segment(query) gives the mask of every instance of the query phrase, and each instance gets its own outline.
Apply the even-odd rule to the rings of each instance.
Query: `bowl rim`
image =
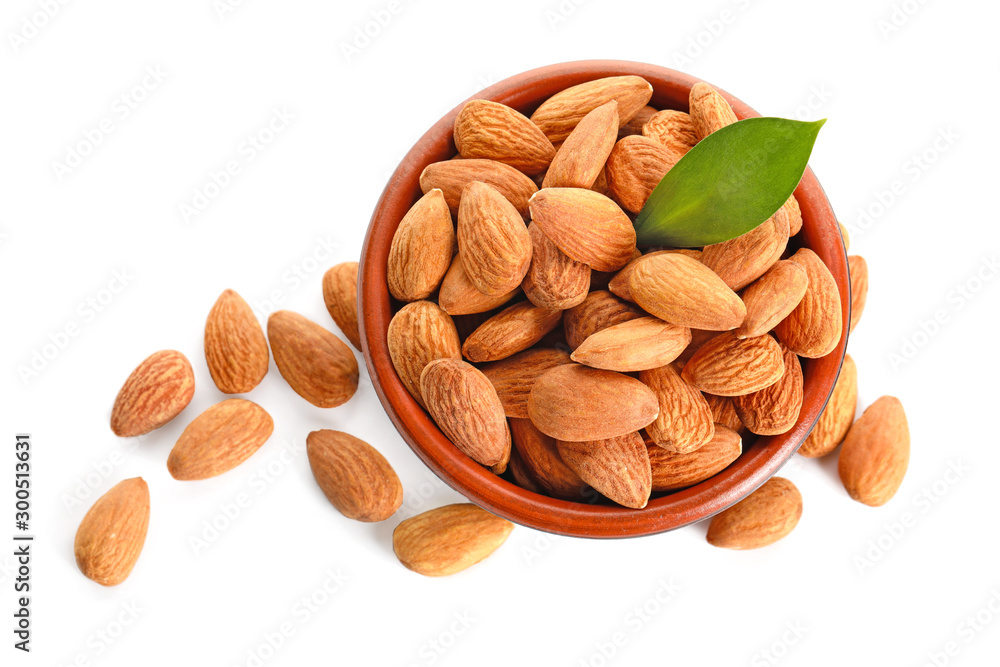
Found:
[[[838,283],[842,304],[843,334],[835,350],[820,359],[803,359],[805,398],[796,427],[781,436],[759,436],[734,463],[716,475],[692,487],[653,499],[641,511],[616,506],[576,503],[533,493],[506,481],[460,452],[441,432],[401,383],[389,358],[387,331],[393,304],[386,285],[386,259],[393,234],[403,216],[421,194],[418,178],[426,165],[449,158],[456,153],[452,136],[454,118],[468,99],[443,116],[410,149],[390,178],[375,208],[366,234],[359,268],[358,311],[363,354],[375,391],[389,418],[410,448],[440,479],[473,502],[498,515],[525,526],[559,535],[594,538],[636,537],[666,532],[709,518],[746,497],[780,470],[810,433],[830,397],[846,352],[850,318],[850,285],[846,251],[835,214],[813,171],[808,167],[795,193],[803,213],[804,227],[797,238],[822,258]],[[544,66],[505,79],[468,98],[497,100],[527,113],[556,91],[583,82],[610,76],[639,75],[654,85],[653,102],[673,95],[672,107],[687,111],[686,94],[680,102],[678,95],[702,79],[661,66],[622,60],[583,60]],[[739,99],[716,87],[732,106],[739,119],[755,117],[759,114]]]

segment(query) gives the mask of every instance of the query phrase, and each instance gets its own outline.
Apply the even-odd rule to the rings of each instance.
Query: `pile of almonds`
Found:
[[[554,94],[529,117],[503,104],[483,99],[467,102],[454,120],[455,158],[427,166],[419,179],[423,195],[400,221],[387,258],[387,288],[399,306],[387,330],[388,348],[400,382],[463,454],[530,491],[562,499],[593,503],[603,497],[625,507],[643,509],[654,496],[693,486],[719,473],[741,455],[743,437],[785,434],[797,424],[803,400],[803,361],[832,354],[843,335],[843,308],[837,283],[817,253],[796,243],[803,219],[794,195],[766,222],[736,239],[700,248],[637,248],[633,222],[659,181],[701,138],[738,120],[728,102],[711,86],[698,82],[691,91],[688,112],[650,108],[652,86],[639,76],[619,76],[587,82]],[[801,452],[822,457],[846,439],[840,474],[851,497],[869,504],[883,504],[896,491],[906,468],[909,446],[902,409],[896,399],[881,398],[852,429],[857,393],[853,360],[848,358],[833,398]],[[776,479],[716,519],[708,541],[719,546],[746,548],[772,542],[792,530],[801,512],[801,496],[788,480]],[[867,291],[867,268],[862,257],[850,257],[854,327],[861,315]],[[775,525],[765,530],[759,515],[774,515]]]
[[[637,248],[632,222],[661,178],[700,139],[737,119],[720,93],[700,82],[691,90],[690,113],[648,107],[653,87],[637,76],[620,76],[583,83],[553,95],[529,118],[502,104],[478,99],[465,105],[455,122],[456,159],[429,165],[419,179],[424,195],[400,222],[388,258],[388,291],[402,304],[390,323],[386,339],[399,380],[457,448],[479,463],[538,494],[591,503],[603,496],[626,507],[643,508],[652,496],[693,486],[719,473],[741,455],[743,436],[784,434],[797,422],[804,392],[801,358],[819,358],[833,351],[842,335],[840,291],[818,255],[793,243],[803,221],[794,196],[772,218],[742,237],[703,248]],[[229,289],[220,296],[205,322],[204,354],[214,383],[224,395],[248,394],[266,377],[271,356],[286,383],[307,402],[326,409],[345,404],[357,391],[359,368],[352,349],[327,329],[290,310],[270,315],[265,334],[246,301]],[[826,410],[800,451],[805,456],[826,456],[841,443],[840,476],[851,497],[870,506],[886,503],[900,486],[910,454],[906,418],[898,399],[881,397],[855,422],[857,371],[849,355]],[[307,436],[308,461],[320,490],[345,517],[366,522],[390,519],[402,504],[403,488],[392,466],[373,446],[347,433],[318,429]],[[441,506],[398,523],[393,534],[393,549],[404,566],[429,576],[452,575],[487,557],[505,541],[514,525],[472,504]],[[176,480],[205,480],[238,467],[266,443],[274,424],[266,409],[243,397],[224,399],[189,422],[168,456],[167,469]],[[135,477],[118,483],[92,506],[76,531],[75,552],[79,569],[90,579],[109,587],[127,579],[141,553],[149,523],[150,495],[144,479]],[[129,375],[114,404],[110,428],[122,438],[147,434],[179,416],[195,395],[194,371],[183,353],[166,349],[150,356]],[[711,521],[708,542],[740,550],[767,545],[790,533],[802,513],[802,496],[790,481],[776,477]],[[359,350],[356,262],[334,265],[323,278],[323,294],[328,312],[350,342]],[[862,312],[867,291],[867,265],[851,256],[852,330]]]

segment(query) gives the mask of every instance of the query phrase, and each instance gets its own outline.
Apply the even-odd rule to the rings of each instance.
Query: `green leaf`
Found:
[[[639,245],[691,247],[713,244],[732,239],[753,229],[773,215],[793,193],[803,175],[819,130],[826,121],[805,122],[766,117],[742,120],[714,132],[695,145],[664,177],[651,194],[635,223]]]

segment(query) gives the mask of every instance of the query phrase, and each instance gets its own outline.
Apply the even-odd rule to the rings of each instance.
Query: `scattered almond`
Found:
[[[796,486],[789,480],[779,477],[773,477],[758,489],[738,503],[712,518],[707,535],[708,542],[717,547],[739,550],[760,548],[774,543],[790,534],[797,524],[802,514],[802,497]]]
[[[393,549],[398,559],[408,569],[427,576],[445,576],[457,573],[487,558],[506,540],[513,528],[512,523],[471,504],[454,504],[431,510],[405,520],[398,525],[393,532]]]
[[[310,432],[307,438],[307,454],[313,475],[322,492],[335,508],[348,518],[365,522],[376,522],[388,519],[400,508],[403,498],[403,487],[393,468],[377,450],[365,441],[343,432],[326,429]]]
[[[357,298],[357,284],[358,262],[343,262],[329,269],[324,275],[322,288],[325,305],[333,320],[351,343],[358,351],[362,350],[358,321]]]
[[[194,393],[194,375],[190,363],[182,353],[172,350],[163,350],[150,355],[131,373],[117,395],[111,414],[111,428],[115,435],[122,437],[133,437],[145,434],[163,426],[177,416],[190,402]]]
[[[96,501],[84,517],[76,533],[74,548],[76,562],[81,572],[88,578],[104,586],[115,586],[125,581],[133,569],[141,553],[147,533],[150,513],[150,499],[147,483],[140,477],[135,477],[118,483]]]
[[[270,315],[267,325],[267,332],[275,362],[282,376],[293,390],[315,406],[326,408],[339,406],[349,400],[357,390],[359,375],[358,363],[351,349],[332,333],[298,313],[282,310]]]
[[[168,458],[167,466],[171,476],[178,480],[202,480],[220,475],[236,467],[252,456],[267,440],[273,432],[273,419],[260,405],[247,400],[234,398],[225,400],[209,408],[187,426],[172,449]]]
[[[234,291],[226,289],[220,296],[210,311],[206,324],[204,342],[206,361],[211,375],[219,390],[227,394],[236,394],[249,392],[260,383],[268,371],[269,361],[269,351],[263,331],[252,310],[245,300]]]
[[[896,397],[884,396],[874,402],[851,427],[842,445],[838,463],[839,476],[849,495],[855,500],[870,506],[882,506],[895,495],[901,485],[908,467],[910,452],[910,437],[907,419],[901,403]]]

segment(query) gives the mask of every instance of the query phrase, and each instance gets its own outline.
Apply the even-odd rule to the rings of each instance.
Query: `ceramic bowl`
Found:
[[[397,376],[390,359],[386,334],[391,317],[401,305],[389,295],[386,279],[387,256],[395,230],[408,209],[422,194],[417,180],[426,165],[451,158],[456,152],[451,129],[461,104],[432,126],[402,160],[383,192],[370,221],[359,271],[359,314],[364,356],[375,390],[395,427],[420,459],[444,481],[467,498],[494,513],[526,526],[562,535],[598,538],[623,538],[660,533],[705,519],[744,498],[778,471],[807,437],[832,392],[846,349],[850,300],[847,256],[836,218],[816,176],[808,169],[795,193],[802,210],[803,228],[794,241],[815,251],[829,268],[840,289],[843,309],[844,334],[835,351],[820,359],[803,360],[804,400],[798,423],[791,431],[778,436],[745,438],[743,454],[723,472],[693,487],[650,500],[646,508],[635,510],[608,504],[585,504],[546,497],[521,488],[474,462],[460,451],[442,434],[428,414],[412,399]],[[528,115],[549,96],[570,86],[598,78],[630,74],[644,77],[655,88],[650,104],[658,109],[688,110],[689,89],[700,79],[659,66],[632,62],[603,60],[572,62],[544,67],[516,75],[488,88],[474,97],[502,102]],[[758,116],[749,106],[720,89],[740,119]]]

